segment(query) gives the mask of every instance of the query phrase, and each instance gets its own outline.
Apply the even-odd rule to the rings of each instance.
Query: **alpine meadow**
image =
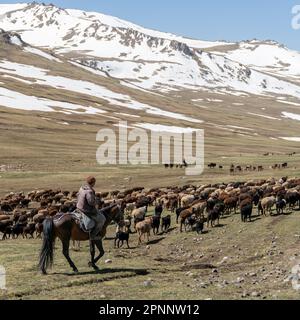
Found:
[[[62,8],[54,4],[32,3],[0,4],[0,289],[0,300],[262,300],[299,300],[300,278],[300,219],[300,53],[272,39],[218,40],[204,41],[146,28],[113,16],[83,10]],[[300,37],[299,6],[292,8],[290,27]]]

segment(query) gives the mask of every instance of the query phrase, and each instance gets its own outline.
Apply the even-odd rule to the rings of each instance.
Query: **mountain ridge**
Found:
[[[155,130],[162,129],[181,132],[188,128],[196,129],[203,128],[212,136],[225,136],[248,140],[289,143],[296,142],[300,93],[300,73],[297,69],[299,54],[271,40],[263,42],[254,39],[237,43],[209,42],[212,47],[196,48],[178,40],[158,38],[131,28],[120,29],[120,23],[127,24],[122,20],[112,21],[110,26],[97,22],[100,16],[109,23],[113,17],[104,18],[102,14],[95,18],[93,14],[71,9],[73,16],[69,14],[68,9],[60,9],[55,6],[32,4],[0,5],[0,28],[7,31],[0,32],[9,40],[0,39],[0,107],[25,112],[57,114],[62,119],[58,125],[71,124],[70,119],[84,117],[97,117],[101,126],[114,126],[116,122],[125,120],[133,127],[142,127]],[[281,141],[282,136],[294,139]],[[260,57],[267,53],[266,62]],[[274,131],[273,121],[279,124]],[[40,46],[42,40],[47,46]],[[11,39],[19,40],[11,43]]]

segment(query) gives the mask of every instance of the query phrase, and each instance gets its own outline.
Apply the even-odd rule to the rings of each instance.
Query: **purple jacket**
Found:
[[[80,189],[78,193],[77,202],[77,209],[88,215],[93,215],[97,212],[96,207],[95,192],[93,188],[92,189],[89,185],[85,185],[80,188]]]

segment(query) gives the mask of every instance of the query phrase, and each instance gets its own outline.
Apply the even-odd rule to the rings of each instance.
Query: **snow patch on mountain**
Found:
[[[58,90],[67,90],[92,96],[97,97],[108,102],[112,105],[119,106],[135,110],[140,110],[159,117],[164,117],[188,121],[188,122],[201,123],[204,121],[186,116],[182,114],[167,111],[137,101],[131,98],[130,96],[114,92],[102,86],[86,81],[56,76],[49,75],[49,70],[39,68],[28,65],[5,61],[0,61],[0,71],[10,75],[20,76],[25,78],[32,79],[32,84],[46,85],[54,88]]]
[[[300,121],[300,114],[298,114],[287,112],[282,112],[282,115],[286,118],[294,120],[296,120]]]
[[[177,133],[192,133],[197,131],[200,129],[187,127],[169,126],[157,124],[143,123],[137,123],[139,124],[135,124],[135,126],[141,128],[149,130],[154,132],[158,132]]]
[[[238,49],[233,50],[226,53],[226,56],[230,59],[237,61],[247,66],[256,67],[260,70],[282,75],[283,76],[300,76],[300,53],[296,51],[290,50],[282,45],[275,42],[263,43],[259,41],[253,41],[251,42],[241,42]]]
[[[49,60],[61,63],[63,62],[59,59],[43,51],[36,48],[31,47],[27,46],[23,48],[25,51],[31,53],[35,55],[37,55]]]
[[[30,111],[34,111],[51,112],[56,111],[57,108],[61,109],[64,111],[71,111],[71,113],[88,114],[102,114],[106,112],[97,108],[89,107],[58,101],[35,97],[36,96],[30,96],[14,91],[1,87],[0,88],[0,105],[5,107],[18,109]]]

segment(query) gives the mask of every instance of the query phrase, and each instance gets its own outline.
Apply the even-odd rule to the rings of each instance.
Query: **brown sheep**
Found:
[[[134,222],[134,227],[135,227],[137,223],[143,221],[145,218],[147,210],[147,207],[141,207],[143,208],[134,209],[132,212],[131,217],[133,218]]]
[[[270,211],[269,212],[271,216],[272,212],[272,208],[276,203],[276,198],[274,196],[270,196],[270,197],[263,198],[261,201],[261,206],[263,214],[264,215],[266,216],[266,212]]]
[[[185,227],[185,221],[190,217],[196,213],[196,209],[195,207],[191,207],[186,209],[181,212],[179,218],[180,216],[180,232],[182,232],[182,228],[184,224]]]
[[[182,197],[181,200],[181,207],[186,207],[190,205],[195,199],[195,196],[191,195],[186,195]]]
[[[224,200],[224,204],[226,209],[225,210],[229,215],[233,209],[235,214],[236,214],[236,211],[238,202],[238,198],[236,197],[230,197]]]
[[[142,242],[142,235],[144,235],[144,239],[145,239],[147,235],[147,242],[149,242],[150,232],[151,232],[153,219],[151,218],[147,218],[147,219],[141,222],[138,222],[136,225],[136,229],[139,236],[138,244],[139,246]]]

